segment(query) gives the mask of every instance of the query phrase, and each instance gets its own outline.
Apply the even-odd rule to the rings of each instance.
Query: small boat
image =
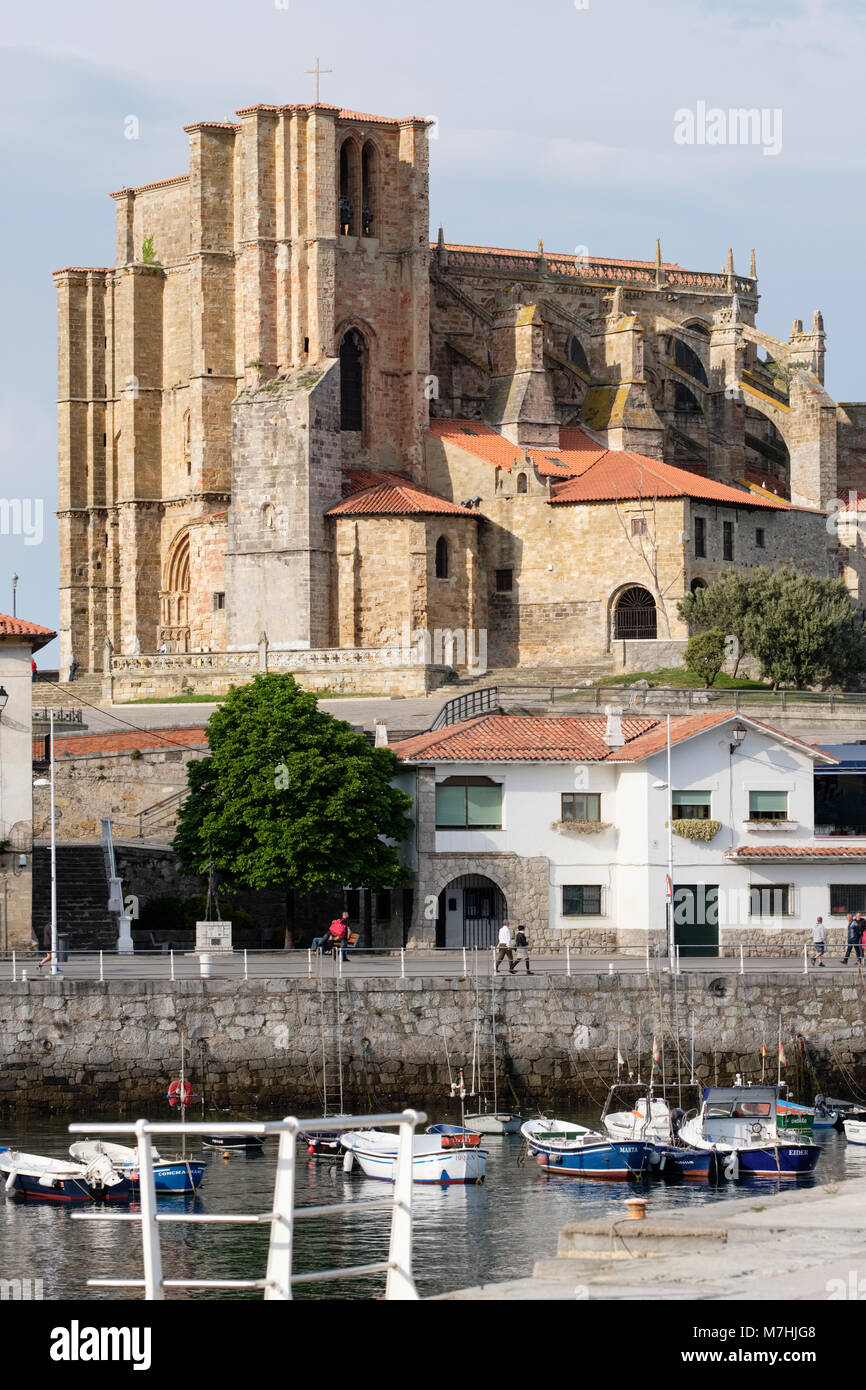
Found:
[[[96,1155],[87,1163],[78,1163],[19,1152],[3,1147],[0,1151],[0,1173],[4,1174],[6,1196],[10,1198],[72,1203],[130,1202],[133,1194],[133,1186],[129,1179],[118,1173],[105,1155]]]
[[[205,1171],[205,1164],[180,1157],[172,1159],[164,1158],[153,1150],[154,1187],[157,1194],[170,1193],[177,1194],[195,1192],[202,1182]],[[140,1163],[138,1149],[99,1140],[83,1140],[70,1145],[70,1155],[79,1162],[85,1163],[100,1155],[104,1156],[123,1177],[129,1180],[136,1192],[140,1185],[139,1177]]]
[[[633,1109],[608,1113],[606,1107],[601,1120],[608,1135],[617,1140],[645,1139],[654,1142],[667,1143],[671,1138],[671,1110],[666,1100],[644,1095],[635,1100]],[[618,1088],[612,1087],[612,1092]]]
[[[580,1176],[611,1180],[624,1180],[640,1178],[648,1174],[651,1165],[652,1145],[644,1141],[614,1142],[604,1135],[559,1121],[543,1117],[524,1123],[521,1131],[538,1163],[547,1172],[567,1176]]]
[[[777,1125],[778,1088],[770,1086],[750,1086],[736,1085],[731,1087],[704,1087],[700,1113],[686,1119],[679,1129],[679,1140],[695,1148],[716,1153],[719,1159],[719,1170],[728,1180],[750,1175],[780,1178],[795,1178],[813,1173],[822,1152],[807,1132],[797,1141],[786,1139],[786,1129]]]
[[[712,1154],[686,1146],[679,1139],[679,1128],[686,1115],[677,1105],[672,1108],[667,1099],[656,1095],[653,1084],[638,1083],[613,1083],[600,1118],[608,1136],[620,1142],[643,1140],[651,1145],[651,1166],[660,1176],[696,1179],[708,1179],[714,1175],[715,1163]],[[622,1103],[626,1092],[633,1094],[638,1091],[642,1093],[632,1100],[632,1109],[612,1111],[611,1106],[617,1102]]]
[[[442,1147],[445,1148],[481,1145],[481,1134],[457,1125],[445,1124],[435,1124],[427,1127],[426,1131],[427,1135],[440,1135],[442,1139]]]
[[[682,1178],[696,1180],[710,1180],[716,1176],[717,1166],[717,1158],[711,1149],[704,1151],[691,1147],[682,1147],[675,1143],[665,1143],[655,1142],[653,1146],[654,1154],[653,1170],[665,1178]]]
[[[500,1112],[492,1111],[475,1114],[470,1114],[466,1116],[467,1123],[475,1133],[486,1135],[501,1135],[519,1133],[522,1120],[520,1115],[508,1112]]]
[[[475,1184],[483,1182],[486,1172],[487,1151],[470,1145],[445,1147],[442,1140],[453,1136],[425,1134],[413,1138],[412,1182],[432,1185]],[[383,1181],[394,1181],[397,1161],[397,1140],[393,1135],[373,1130],[346,1132],[340,1138],[349,1163],[347,1169],[356,1161],[366,1176]]]
[[[246,1134],[229,1134],[221,1136],[203,1136],[202,1141],[203,1147],[220,1151],[245,1152],[260,1152],[264,1144],[264,1137]]]
[[[866,1145],[866,1119],[847,1119],[843,1121],[843,1127],[847,1142],[852,1145]]]

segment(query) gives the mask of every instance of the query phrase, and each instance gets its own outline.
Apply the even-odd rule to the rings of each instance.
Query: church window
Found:
[[[442,536],[437,540],[435,554],[435,572],[436,578],[445,579],[449,578],[449,549],[446,537]]]
[[[568,352],[570,361],[582,372],[589,374],[589,365],[586,353],[581,342],[575,335],[570,338]]]
[[[520,473],[517,477],[517,485],[516,489],[517,493],[522,494],[527,493],[527,477],[525,473]]]
[[[361,233],[363,237],[379,236],[378,219],[378,200],[377,177],[378,167],[376,147],[369,140],[364,146],[362,152],[362,188]]]
[[[723,559],[727,561],[732,561],[734,557],[734,549],[733,522],[723,522]]]
[[[756,528],[756,548],[765,548],[765,530],[762,528]]]
[[[695,517],[694,546],[694,551],[696,558],[705,558],[706,554],[706,522],[704,517]]]
[[[639,586],[634,586],[624,591],[617,602],[615,613],[614,636],[616,640],[638,640],[655,639],[657,635],[657,613],[655,601],[649,591]]]
[[[360,153],[355,139],[346,139],[340,149],[340,177],[338,219],[340,236],[357,236],[360,228],[359,220],[361,196],[360,181]]]
[[[344,336],[339,353],[341,378],[341,431],[360,432],[363,428],[363,409],[364,383],[363,379],[364,357],[364,340],[356,330],[351,330]]]
[[[677,367],[704,385],[708,385],[706,373],[701,360],[694,350],[681,340],[676,338],[674,348],[674,359]]]
[[[632,518],[631,525],[631,533],[633,537],[638,537],[647,535],[648,531],[647,519],[642,517],[640,518]]]
[[[212,597],[213,601],[213,611],[221,610],[225,608],[225,592],[214,592]]]
[[[510,568],[503,568],[495,570],[495,588],[497,593],[501,593],[512,592],[513,586],[513,570]]]

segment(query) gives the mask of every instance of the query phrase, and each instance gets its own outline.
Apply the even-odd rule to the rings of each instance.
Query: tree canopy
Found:
[[[774,571],[762,566],[746,574],[732,572],[715,583],[684,598],[677,607],[681,617],[694,627],[716,629],[738,640],[738,658],[747,651],[759,661],[762,679],[794,688],[849,684],[866,669],[866,653],[862,626],[856,616],[844,581],[806,574],[792,568]]]
[[[686,644],[684,662],[686,669],[698,675],[704,682],[706,688],[711,688],[724,663],[725,657],[725,634],[718,629],[713,628],[703,633],[692,636]]]
[[[373,748],[361,734],[318,708],[315,695],[303,691],[290,675],[258,676],[251,684],[234,689],[208,722],[209,757],[188,764],[189,794],[180,812],[174,846],[182,872],[203,874],[212,861],[222,882],[230,887],[291,888],[302,894],[346,884],[381,889],[397,885],[409,875],[399,860],[398,846],[411,830],[411,798],[391,785],[397,762],[389,748]]]

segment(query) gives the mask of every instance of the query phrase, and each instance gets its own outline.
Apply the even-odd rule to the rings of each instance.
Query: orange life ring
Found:
[[[168,1090],[168,1096],[169,1104],[174,1107],[181,1103],[184,1107],[188,1107],[193,1096],[193,1092],[191,1084],[187,1081],[183,1082],[176,1080],[170,1083]]]

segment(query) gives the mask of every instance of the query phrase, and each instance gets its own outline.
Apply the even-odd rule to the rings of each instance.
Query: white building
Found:
[[[0,613],[0,784],[0,950],[10,950],[31,945],[33,756],[32,751],[32,683],[31,666],[33,654],[57,636],[52,630]]]
[[[667,720],[649,716],[546,717],[490,714],[403,741],[393,747],[402,764],[399,783],[414,794],[416,833],[411,862],[417,876],[413,942],[455,946],[492,943],[502,918],[524,923],[534,945],[578,944],[586,950],[645,949],[648,939],[663,948],[666,941],[669,807],[672,803],[673,926],[682,953],[715,954],[719,945],[767,950],[801,948],[817,915],[823,916],[833,943],[845,938],[846,908],[866,905],[866,840],[814,822],[815,772],[840,766],[835,756],[745,716],[717,710],[707,714],[671,717],[671,789],[667,782]]]

